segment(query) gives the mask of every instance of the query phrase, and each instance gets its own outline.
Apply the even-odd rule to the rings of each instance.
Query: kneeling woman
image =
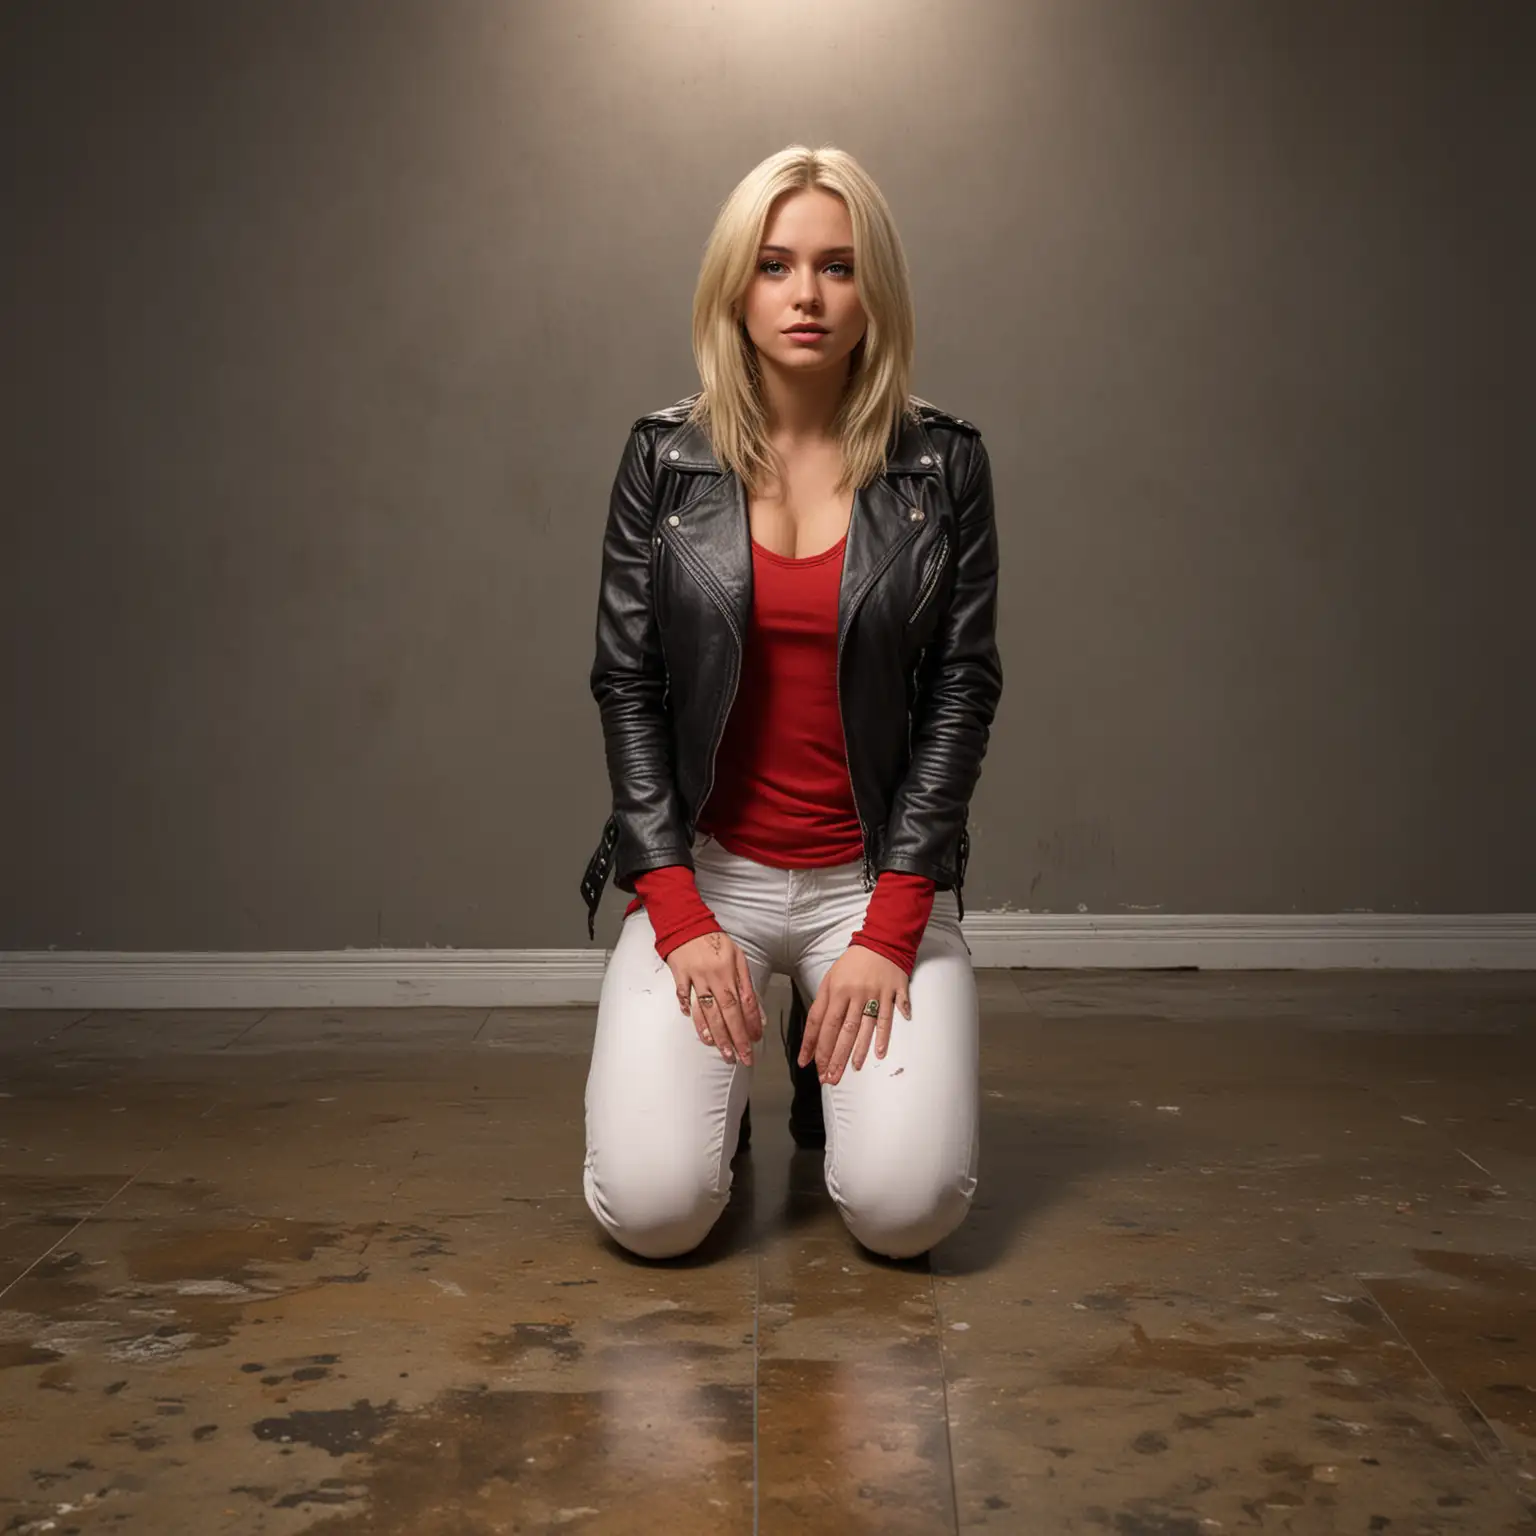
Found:
[[[976,428],[908,394],[914,327],[905,261],[884,197],[847,153],[793,146],[757,165],[725,201],[705,250],[692,315],[701,392],[634,423],[614,481],[604,540],[592,690],[600,707],[613,810],[582,884],[591,923],[607,876],[635,895],[604,977],[586,1096],[585,1198],[603,1228],[623,1247],[650,1258],[677,1255],[698,1245],[722,1211],[763,1028],[762,994],[773,973],[787,974],[809,1006],[794,1058],[822,1102],[827,1188],[855,1238],[893,1258],[920,1254],[954,1229],[970,1207],[978,1165],[978,1002],[961,927],[967,815],[1002,686],[994,626],[998,561],[989,460]]]

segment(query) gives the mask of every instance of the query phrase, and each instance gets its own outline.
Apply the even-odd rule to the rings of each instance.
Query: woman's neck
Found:
[[[832,436],[835,417],[847,384],[847,367],[813,374],[792,373],[762,362],[761,387],[769,440],[781,447],[804,443],[824,442]]]

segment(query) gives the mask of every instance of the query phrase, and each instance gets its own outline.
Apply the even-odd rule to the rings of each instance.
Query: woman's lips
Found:
[[[813,344],[824,340],[829,333],[824,331],[789,330],[784,333],[790,340],[806,344]]]

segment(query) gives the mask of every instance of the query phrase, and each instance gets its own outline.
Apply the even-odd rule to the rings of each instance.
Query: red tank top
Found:
[[[808,558],[784,557],[752,542],[754,585],[752,622],[737,693],[718,752],[712,791],[697,824],[731,852],[777,868],[820,867],[861,859],[863,847],[847,762],[837,694],[837,615],[845,537],[830,549]]]

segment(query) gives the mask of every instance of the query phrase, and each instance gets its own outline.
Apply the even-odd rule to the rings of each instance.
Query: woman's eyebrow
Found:
[[[827,248],[819,253],[823,257],[835,255],[854,255],[854,248],[850,245],[843,245]],[[760,254],[769,252],[780,253],[791,256],[795,254],[792,248],[780,245],[770,244],[760,246]]]

